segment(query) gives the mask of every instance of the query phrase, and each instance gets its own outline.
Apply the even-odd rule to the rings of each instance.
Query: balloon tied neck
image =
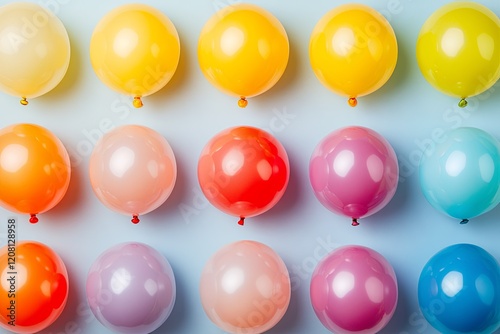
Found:
[[[463,219],[460,221],[460,225],[461,223],[463,225],[468,223],[470,221],[467,219]]]
[[[245,217],[240,217],[239,221],[238,222],[239,225],[243,226],[244,224]]]
[[[461,108],[463,108],[467,106],[468,104],[467,100],[464,98],[463,98],[459,101],[458,106]]]
[[[138,224],[140,221],[139,217],[137,216],[139,215],[133,215],[131,221],[133,224]]]
[[[247,107],[248,103],[247,99],[246,98],[242,96],[239,100],[238,102],[238,106],[241,108],[243,108]]]
[[[133,101],[133,105],[135,108],[139,108],[143,107],[143,103],[141,99],[142,98],[137,96],[135,97],[134,97]]]
[[[22,97],[20,101],[20,104],[24,106],[26,106],[30,103],[28,102],[26,97]]]
[[[358,226],[359,224],[358,219],[356,218],[352,218],[352,226]]]
[[[30,217],[29,222],[33,224],[39,223],[38,222],[39,220],[37,216],[35,215],[37,214],[30,214]]]
[[[349,106],[354,107],[356,107],[358,102],[356,98],[354,97],[352,97],[348,99],[348,102]]]

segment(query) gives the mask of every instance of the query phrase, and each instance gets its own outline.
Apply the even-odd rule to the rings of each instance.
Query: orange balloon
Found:
[[[0,130],[0,205],[6,209],[14,212],[31,214],[30,222],[34,223],[38,221],[36,214],[46,212],[58,204],[65,194],[69,185],[71,171],[69,156],[61,141],[48,130],[40,126],[31,124],[15,124]]]
[[[15,248],[6,246],[0,249],[0,275],[1,279],[0,290],[0,310],[0,328],[17,333],[33,333],[41,331],[51,325],[61,314],[66,304],[69,290],[67,270],[63,262],[56,252],[42,243],[30,241],[18,242]],[[10,260],[15,255],[15,263]]]

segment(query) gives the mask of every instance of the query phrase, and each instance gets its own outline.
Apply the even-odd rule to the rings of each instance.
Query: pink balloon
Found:
[[[147,127],[135,125],[126,125],[114,129],[105,135],[97,144],[91,156],[89,171],[92,188],[101,202],[111,209],[120,213],[133,216],[132,223],[139,223],[138,216],[152,211],[162,205],[170,195],[175,185],[177,170],[175,156],[167,140],[155,131]]]
[[[393,269],[389,262],[379,253],[369,248],[360,246],[346,246],[333,251],[320,261],[312,275],[310,290],[311,302],[317,316],[324,326],[331,331],[338,334],[373,334],[385,327],[392,317],[396,308],[398,296],[397,280]]]
[[[278,323],[286,312],[290,301],[291,293],[291,285],[288,271],[282,259],[269,247],[261,243],[253,241],[240,241],[228,245],[219,250],[205,265],[200,282],[200,294],[203,307],[210,320],[223,330],[232,333],[261,333],[268,330]]]
[[[318,200],[327,208],[336,213],[351,217],[353,225],[358,225],[357,219],[369,216],[377,212],[387,205],[396,192],[399,174],[399,169],[396,155],[390,144],[378,133],[365,127],[354,126],[343,128],[332,132],[319,143],[312,154],[309,167],[309,174],[311,185]]]

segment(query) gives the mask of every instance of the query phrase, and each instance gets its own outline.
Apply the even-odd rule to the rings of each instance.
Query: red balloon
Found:
[[[56,252],[49,247],[41,243],[33,241],[22,241],[13,246],[0,248],[0,276],[1,280],[0,289],[0,307],[2,311],[0,315],[0,328],[17,333],[35,333],[43,330],[48,327],[60,316],[64,309],[67,301],[69,289],[68,276],[65,264]]]
[[[227,129],[219,133],[208,142],[201,154],[198,165],[198,177],[201,188],[205,196],[215,207],[228,214],[240,217],[239,224],[243,225],[244,218],[258,215],[272,208],[283,196],[289,181],[289,163],[287,154],[280,142],[267,132],[253,127],[241,126]]]

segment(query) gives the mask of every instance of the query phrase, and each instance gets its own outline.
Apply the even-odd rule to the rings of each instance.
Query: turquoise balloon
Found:
[[[460,127],[448,132],[443,143],[437,145],[433,152],[423,156],[419,169],[419,179],[422,192],[429,203],[436,209],[465,223],[471,218],[476,217],[493,209],[500,201],[500,144],[494,137],[482,130],[470,127]]]

